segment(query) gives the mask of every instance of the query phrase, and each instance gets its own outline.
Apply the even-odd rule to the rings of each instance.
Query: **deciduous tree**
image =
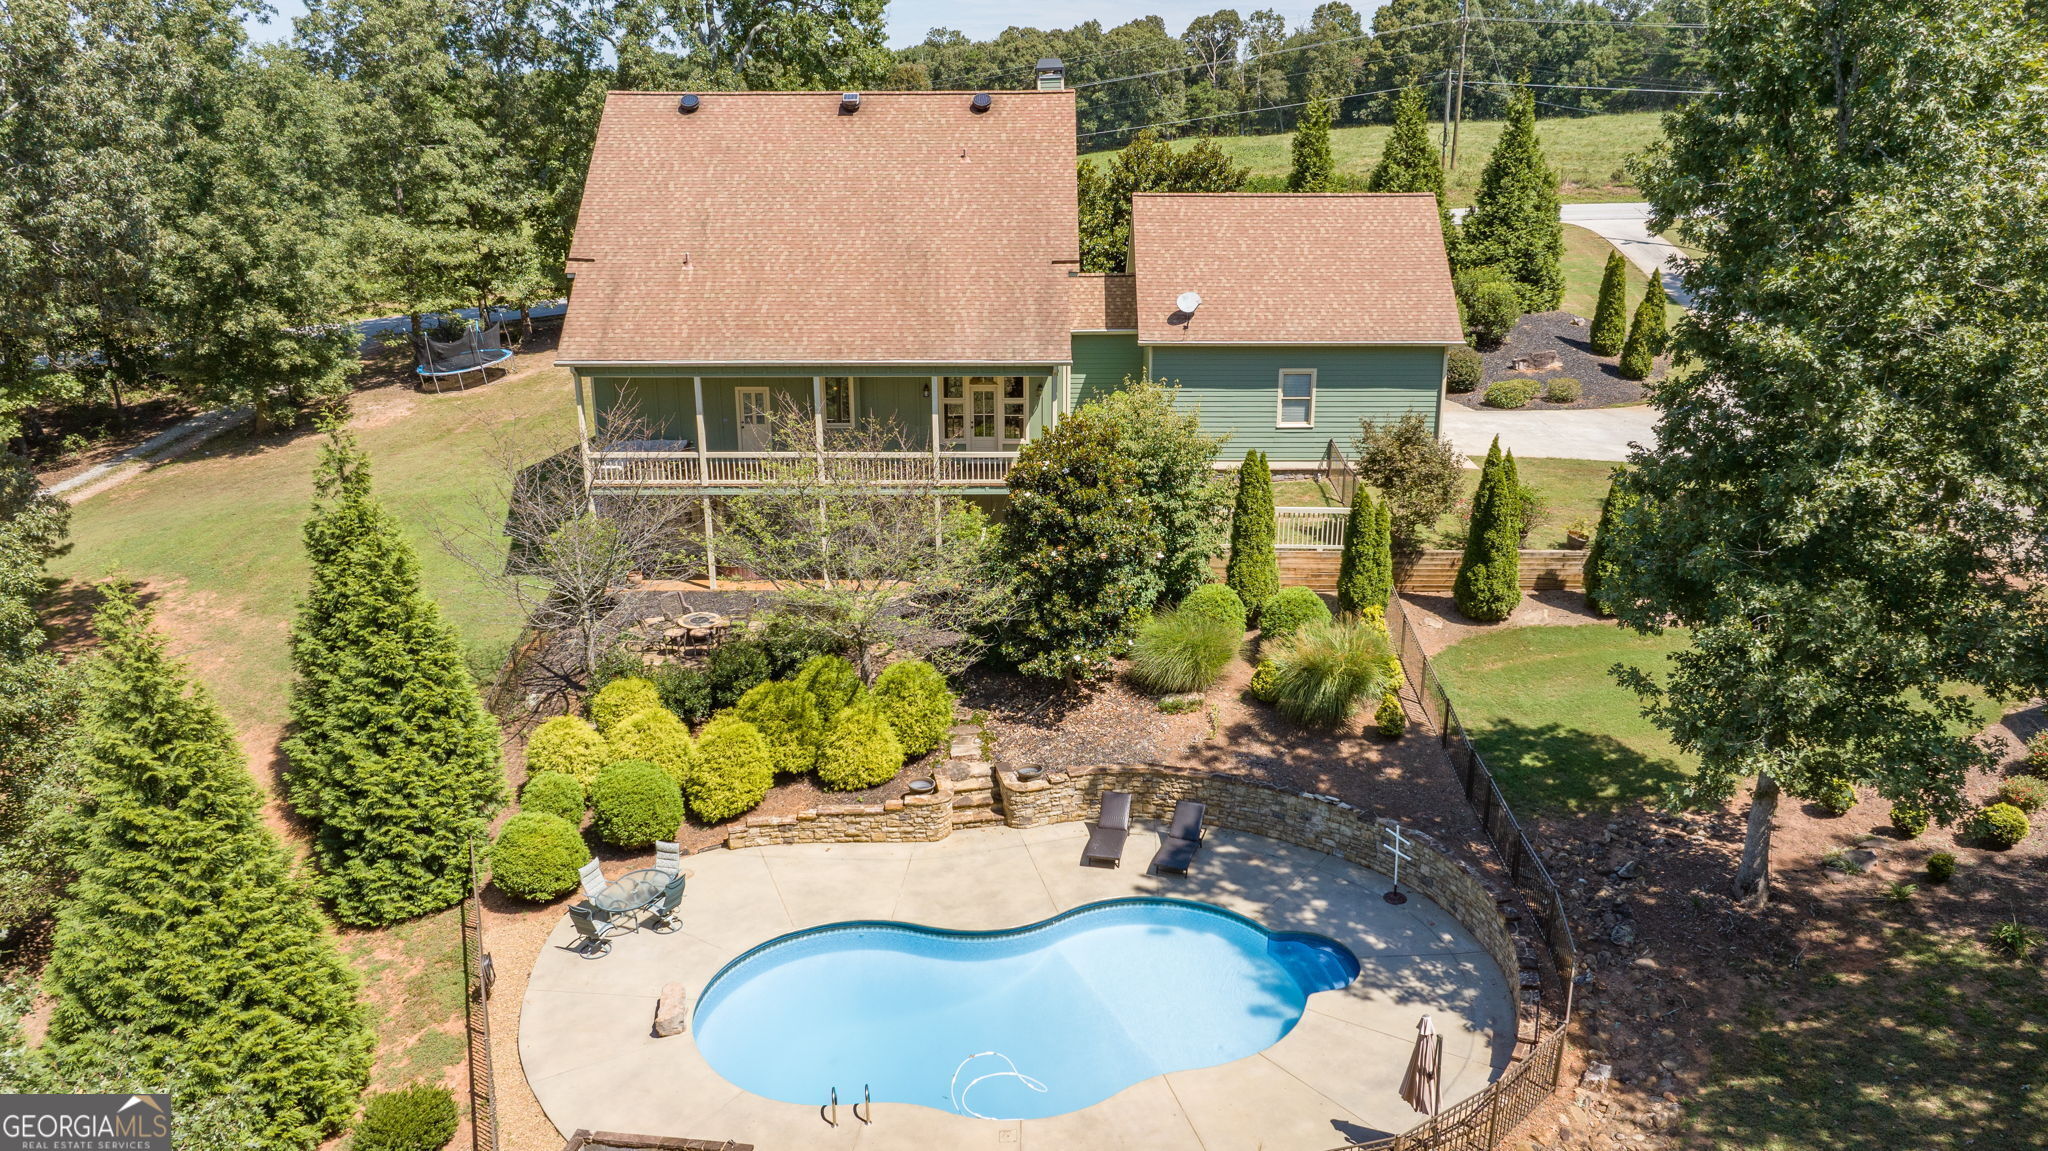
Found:
[[[1362,481],[1372,486],[1386,503],[1395,547],[1411,551],[1424,546],[1435,524],[1455,504],[1463,458],[1450,443],[1436,436],[1421,415],[1412,413],[1389,424],[1362,419],[1359,434],[1353,439],[1353,460]]]
[[[1137,192],[1231,192],[1243,190],[1250,169],[1235,163],[1215,143],[1205,140],[1179,151],[1149,130],[1141,132],[1104,166],[1083,158],[1077,168],[1082,267],[1087,272],[1125,272],[1130,245],[1131,197]]]

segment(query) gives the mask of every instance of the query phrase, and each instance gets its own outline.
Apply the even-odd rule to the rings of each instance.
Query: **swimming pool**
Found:
[[[1205,904],[1161,898],[1127,898],[1083,906],[1031,926],[996,932],[957,932],[893,922],[848,922],[798,932],[761,944],[727,965],[706,987],[693,1016],[697,1045],[714,1070],[742,1089],[784,1102],[822,1104],[835,1087],[842,1101],[859,1100],[864,1088],[877,1100],[917,1104],[979,1118],[1040,1118],[1078,1110],[1154,1075],[1224,1063],[1258,1052],[1283,1037],[1302,1016],[1309,994],[1348,986],[1360,971],[1356,956],[1333,939],[1304,933],[1271,932],[1248,918]]]

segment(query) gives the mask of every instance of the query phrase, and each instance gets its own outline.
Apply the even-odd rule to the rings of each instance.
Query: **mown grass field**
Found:
[[[1549,509],[1526,540],[1530,548],[1556,548],[1565,546],[1566,527],[1578,521],[1596,524],[1614,466],[1612,462],[1569,459],[1533,458],[1516,460],[1519,477],[1544,495]],[[1322,507],[1338,505],[1328,485],[1312,480],[1275,480],[1275,505],[1294,507]],[[1459,508],[1440,519],[1436,529],[1440,539],[1435,546],[1461,547],[1465,523]],[[1478,487],[1479,471],[1470,467],[1460,474],[1460,500],[1468,503]]]
[[[1540,118],[1537,129],[1547,157],[1562,181],[1562,198],[1567,202],[1633,201],[1641,198],[1626,170],[1627,161],[1647,148],[1661,134],[1661,112]],[[1468,120],[1461,126],[1458,165],[1450,174],[1448,189],[1453,207],[1471,204],[1487,157],[1499,137],[1503,122]],[[1272,135],[1213,138],[1232,158],[1249,167],[1254,178],[1284,177],[1290,168],[1290,133]],[[1391,128],[1382,124],[1332,129],[1332,148],[1338,172],[1362,180],[1377,162]],[[1086,158],[1099,164],[1115,153],[1111,150],[1089,153]]]

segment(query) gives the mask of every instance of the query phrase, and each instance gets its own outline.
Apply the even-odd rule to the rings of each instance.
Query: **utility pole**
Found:
[[[1465,85],[1467,65],[1467,44],[1469,28],[1469,0],[1460,0],[1459,37],[1459,52],[1456,70],[1457,82],[1453,98],[1455,110],[1447,109],[1447,115],[1452,117],[1449,152],[1449,169],[1456,170],[1459,132],[1462,122],[1462,96]]]

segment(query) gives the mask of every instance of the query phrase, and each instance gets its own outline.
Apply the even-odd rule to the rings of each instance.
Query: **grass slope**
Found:
[[[1538,133],[1552,167],[1559,173],[1565,202],[1633,201],[1642,198],[1625,171],[1626,162],[1656,140],[1661,132],[1661,113],[1629,113],[1544,119],[1538,122]],[[1450,173],[1448,189],[1452,206],[1470,205],[1477,188],[1481,171],[1500,133],[1502,122],[1467,120],[1461,127],[1458,167]],[[1289,170],[1291,134],[1212,138],[1232,158],[1249,167],[1254,177],[1284,177]],[[1381,125],[1332,129],[1331,143],[1338,173],[1363,179],[1376,164],[1391,128]],[[1114,151],[1103,151],[1084,156],[1090,162],[1103,163]]]
[[[1545,496],[1551,510],[1528,537],[1527,546],[1534,548],[1559,548],[1565,546],[1565,528],[1576,520],[1596,523],[1614,463],[1603,461],[1551,458],[1517,459],[1518,475]],[[1275,480],[1275,499],[1277,506],[1304,507],[1338,506],[1328,485],[1312,479]],[[1462,547],[1465,522],[1459,509],[1441,518],[1436,528],[1441,537],[1437,546]],[[1478,469],[1465,469],[1460,476],[1460,500],[1467,504],[1476,491],[1479,475]]]
[[[1610,242],[1590,230],[1567,224],[1563,229],[1562,269],[1565,281],[1565,294],[1561,309],[1591,320],[1596,310],[1601,282],[1609,254],[1616,250]],[[1627,282],[1632,302],[1641,295],[1642,274],[1631,263]]]

